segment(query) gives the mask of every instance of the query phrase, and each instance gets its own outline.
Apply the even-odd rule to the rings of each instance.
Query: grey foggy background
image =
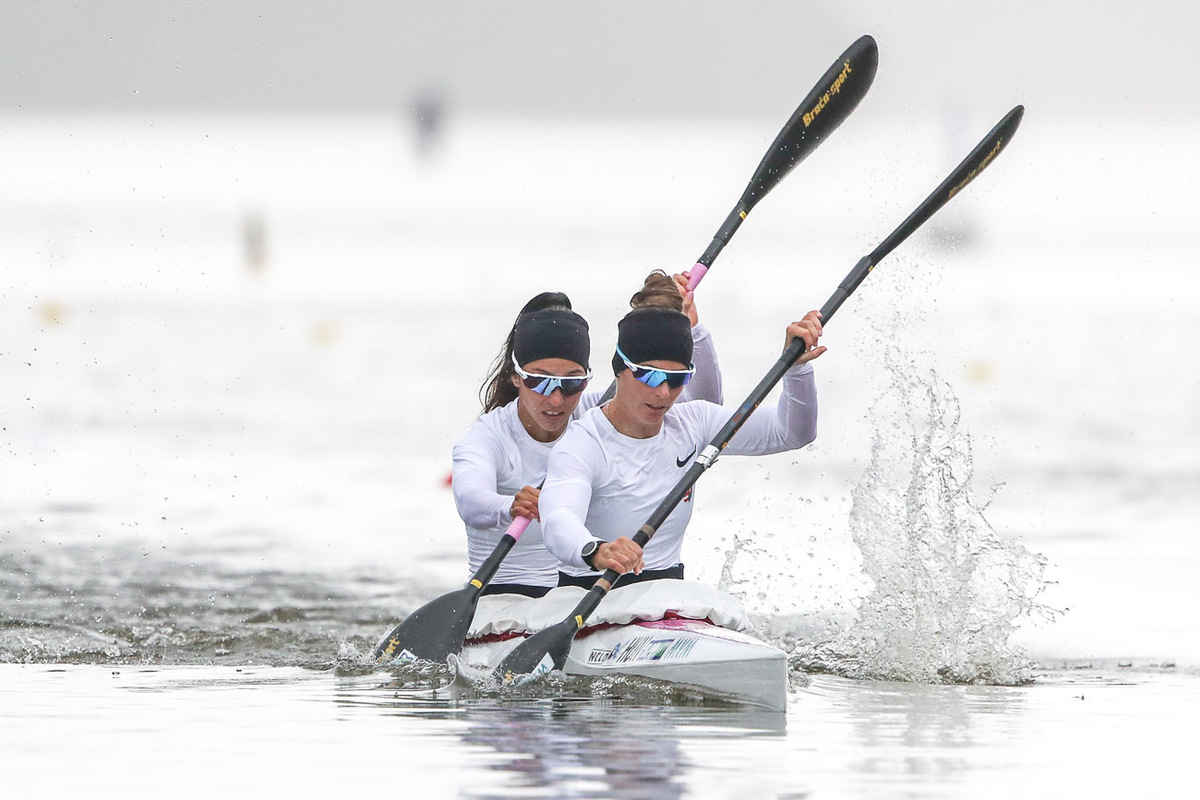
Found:
[[[8,0],[0,11],[0,109],[9,112],[218,110],[244,112],[406,111],[419,97],[437,97],[452,113],[604,115],[774,114],[786,111],[813,80],[813,64],[826,64],[862,33],[875,35],[881,50],[879,76],[863,112],[976,111],[989,118],[1019,102],[1044,119],[1053,115],[1193,117],[1199,106],[1194,88],[1196,5],[1184,2],[1111,2],[1014,0],[993,4],[940,0],[909,2],[790,2],[786,0],[573,3],[550,0],[439,2],[241,0],[75,3]]]

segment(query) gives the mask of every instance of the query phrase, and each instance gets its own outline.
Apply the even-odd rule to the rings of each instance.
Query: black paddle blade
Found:
[[[469,585],[461,589],[441,596],[419,608],[393,629],[375,648],[373,656],[378,663],[385,663],[397,659],[442,662],[451,654],[459,652],[470,627],[477,603],[478,589]]]
[[[877,264],[988,167],[1006,146],[1020,125],[1025,107],[1018,105],[1008,112],[1005,116],[938,187],[885,239],[870,253],[859,261],[821,308],[822,324],[827,324],[841,305],[857,288]]]
[[[830,67],[796,109],[780,131],[758,165],[736,205],[726,218],[697,262],[697,267],[703,267],[698,277],[693,273],[693,287],[708,269],[754,207],[765,196],[847,119],[865,95],[873,82],[878,64],[878,48],[872,36],[864,35],[848,48]]]
[[[923,224],[987,168],[1009,143],[1023,119],[1024,107],[1019,105],[1008,112],[953,171],[909,216],[903,223],[872,251],[869,258],[872,265],[877,263]]]
[[[496,679],[503,685],[523,684],[555,669],[561,670],[564,666],[574,637],[579,628],[574,618],[565,620],[538,632],[518,644],[501,662],[495,670]]]
[[[741,202],[742,211],[746,213],[814,150],[820,143],[849,117],[872,85],[878,65],[878,50],[875,40],[869,35],[864,35],[849,47],[831,66],[797,108],[769,148],[752,177]]]

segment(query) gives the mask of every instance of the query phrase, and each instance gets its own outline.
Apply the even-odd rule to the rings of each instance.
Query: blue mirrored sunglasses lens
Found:
[[[667,380],[667,374],[658,370],[648,370],[638,379],[645,384],[655,389]]]
[[[634,378],[652,388],[656,388],[665,382],[670,389],[677,389],[688,384],[693,373],[669,373],[661,370],[640,368],[633,370]]]
[[[544,396],[549,396],[557,389],[561,390],[564,395],[570,396],[582,392],[588,383],[588,378],[565,378],[534,376],[523,378],[524,385],[531,390]]]

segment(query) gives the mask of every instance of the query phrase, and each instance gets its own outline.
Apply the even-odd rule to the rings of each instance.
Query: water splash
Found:
[[[984,517],[984,507],[972,498],[973,463],[969,436],[960,426],[960,406],[950,386],[931,369],[922,374],[893,350],[884,356],[891,382],[871,411],[875,432],[869,466],[854,490],[849,529],[863,557],[863,569],[875,586],[859,606],[856,620],[830,640],[802,644],[793,651],[793,665],[855,677],[934,683],[1016,684],[1029,680],[1029,665],[1021,652],[1008,643],[1018,619],[1042,608],[1034,600],[1043,588],[1044,558],[998,536]]]

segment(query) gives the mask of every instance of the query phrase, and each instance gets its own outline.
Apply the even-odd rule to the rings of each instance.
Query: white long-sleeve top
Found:
[[[469,574],[473,574],[492,552],[512,521],[510,511],[514,497],[525,486],[538,486],[546,476],[549,456],[556,443],[540,443],[529,435],[520,421],[517,402],[510,403],[481,416],[453,448],[452,491],[458,511],[467,528]],[[541,524],[533,520],[501,565],[492,582],[552,587],[557,585],[558,560],[545,550]],[[698,399],[721,401],[721,379],[711,335],[701,323],[692,328],[696,373],[679,400]],[[597,405],[607,386],[594,380],[595,387],[584,392],[572,416],[574,421]]]
[[[593,538],[611,542],[623,535],[632,537],[682,477],[684,470],[737,410],[706,402],[677,403],[666,413],[659,433],[647,439],[634,439],[616,431],[601,408],[594,408],[570,425],[550,455],[546,482],[539,499],[545,548],[559,560],[561,571],[576,576],[596,574],[581,560],[581,548]],[[775,408],[761,408],[750,416],[722,452],[737,455],[762,455],[796,449],[811,443],[816,436],[817,400],[812,367],[807,364],[791,368],[784,376],[782,396]],[[692,514],[691,492],[664,521],[643,551],[645,569],[665,569],[681,563],[683,536]]]

